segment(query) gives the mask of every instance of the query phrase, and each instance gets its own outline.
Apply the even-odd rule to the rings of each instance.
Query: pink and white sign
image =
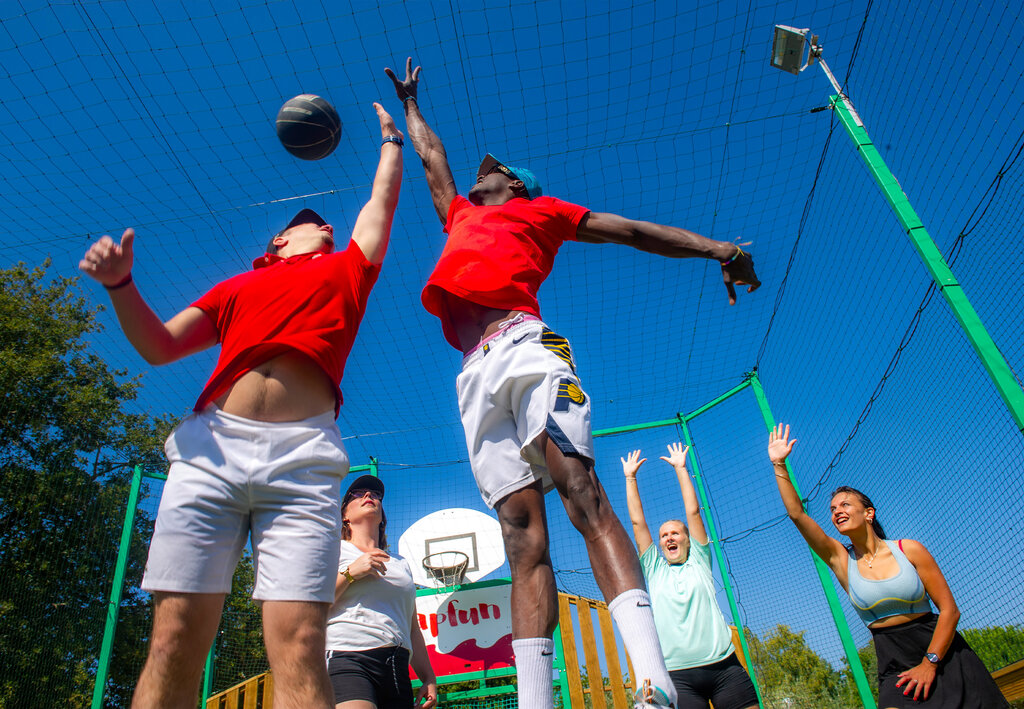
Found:
[[[510,614],[510,584],[478,588],[467,588],[450,593],[416,596],[417,619],[422,632],[433,670],[438,677],[497,668],[514,666]]]

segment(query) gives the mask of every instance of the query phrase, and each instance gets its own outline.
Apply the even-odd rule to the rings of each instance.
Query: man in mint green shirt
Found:
[[[640,459],[639,449],[621,459],[626,480],[627,505],[665,661],[678,696],[677,709],[708,709],[710,701],[718,709],[757,709],[758,703],[756,692],[746,672],[736,657],[730,631],[717,604],[711,570],[711,553],[697,498],[686,465],[687,448],[676,442],[668,446],[669,456],[660,458],[674,467],[681,489],[687,521],[669,520],[659,528],[659,544],[655,545],[645,519],[636,479],[637,472],[646,459]]]

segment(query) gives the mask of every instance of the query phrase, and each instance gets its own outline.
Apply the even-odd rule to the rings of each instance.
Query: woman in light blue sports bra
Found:
[[[846,485],[831,494],[831,518],[836,530],[850,540],[848,547],[831,537],[805,512],[802,501],[791,481],[786,461],[796,441],[790,438],[789,426],[778,425],[770,434],[768,453],[773,465],[777,486],[789,517],[815,553],[828,565],[849,595],[852,604],[873,635],[878,662],[879,709],[898,709],[905,707],[996,709],[1009,706],[986,668],[956,629],[960,614],[948,584],[933,557],[921,543],[910,539],[887,540],[871,500],[863,493]],[[931,603],[937,607],[938,614],[932,613]]]

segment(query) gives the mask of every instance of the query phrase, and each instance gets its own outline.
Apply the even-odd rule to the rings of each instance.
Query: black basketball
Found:
[[[342,126],[339,116],[333,106],[320,96],[309,94],[302,94],[287,101],[280,109],[276,119],[276,132],[283,146],[296,157],[306,160],[319,160],[331,154],[339,144]]]

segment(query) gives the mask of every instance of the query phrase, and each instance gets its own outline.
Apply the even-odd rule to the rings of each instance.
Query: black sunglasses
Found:
[[[370,494],[371,498],[377,501],[381,501],[383,497],[382,493],[376,490],[364,489],[355,489],[349,491],[347,496],[349,499],[360,498],[364,497],[368,493]]]

